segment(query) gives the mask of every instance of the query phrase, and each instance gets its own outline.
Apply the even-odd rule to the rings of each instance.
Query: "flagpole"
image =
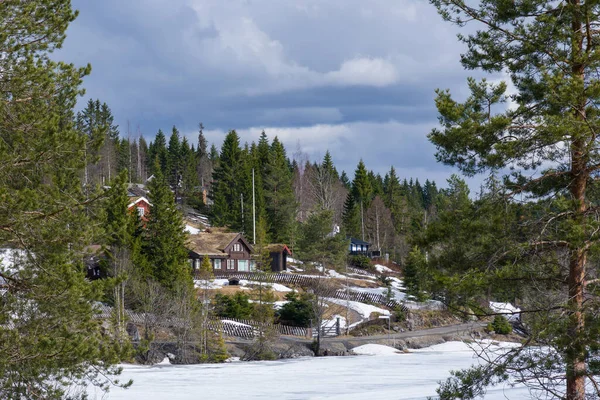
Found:
[[[253,216],[253,244],[256,244],[256,215],[255,210],[256,212],[255,203],[255,184],[254,171],[254,167],[252,170],[252,192]]]

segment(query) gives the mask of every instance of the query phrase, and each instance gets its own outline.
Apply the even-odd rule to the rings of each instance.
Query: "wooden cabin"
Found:
[[[241,233],[229,233],[215,230],[211,231],[201,232],[190,236],[187,244],[190,263],[195,271],[199,270],[203,259],[205,255],[209,258],[212,267],[215,272],[249,272],[255,270],[255,263],[252,259],[253,248]]]
[[[129,197],[129,203],[127,207],[130,212],[136,212],[142,221],[147,221],[148,216],[150,212],[151,205],[147,198],[140,196]]]
[[[367,242],[359,239],[354,238],[350,238],[349,253],[351,255],[363,255],[367,256],[370,254],[369,251],[370,243]]]

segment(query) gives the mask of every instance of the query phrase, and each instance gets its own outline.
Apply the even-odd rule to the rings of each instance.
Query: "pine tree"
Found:
[[[213,170],[213,164],[211,160],[211,155],[208,151],[208,143],[203,133],[204,127],[202,123],[199,124],[199,130],[197,152],[196,156],[197,162],[197,171],[199,184],[203,186],[210,183]],[[211,150],[212,153],[212,147]],[[215,150],[216,153],[216,147]]]
[[[360,215],[359,210],[354,201],[354,197],[352,193],[348,193],[344,205],[344,209],[342,217],[342,221],[344,232],[348,235],[352,237],[356,237],[360,236],[361,232],[361,226]]]
[[[149,216],[143,236],[142,247],[142,253],[145,259],[146,273],[165,287],[172,290],[179,284],[191,284],[192,275],[187,261],[188,255],[185,244],[187,236],[185,231],[182,216],[175,206],[174,195],[169,188],[165,178],[156,165],[154,179],[148,184],[149,194],[149,200],[151,204]]]
[[[414,298],[418,301],[422,301],[425,299],[424,286],[424,281],[426,274],[427,262],[425,256],[416,245],[409,254],[403,269],[404,277],[404,281],[406,288],[406,293]]]
[[[77,113],[76,120],[77,129],[86,136],[87,142],[84,157],[86,160],[86,165],[84,171],[84,186],[96,184],[104,184],[111,180],[117,170],[117,159],[119,140],[119,134],[118,127],[114,123],[114,118],[110,109],[106,103],[101,103],[99,99],[94,100],[89,99],[85,108],[81,111]]]
[[[94,201],[83,194],[81,178],[86,164],[86,138],[74,125],[74,110],[83,77],[90,72],[90,67],[77,68],[71,64],[53,61],[57,58],[48,54],[62,45],[68,25],[77,17],[67,0],[45,1],[39,0],[26,2],[7,1],[0,3],[0,36],[2,81],[0,123],[0,248],[13,247],[13,268],[1,267],[0,272],[6,286],[1,299],[0,328],[0,397],[10,399],[42,398],[47,399],[60,399],[66,396],[65,390],[72,385],[87,386],[91,381],[107,390],[106,376],[119,371],[112,367],[126,355],[118,342],[103,334],[93,304],[101,298],[101,287],[86,280],[82,261],[83,249],[97,233],[93,231],[95,224],[87,218],[84,207]]]
[[[266,204],[266,208],[270,237],[276,242],[286,243],[290,240],[293,221],[294,219],[296,206],[294,193],[292,187],[292,179],[284,147],[276,136],[272,143],[266,170],[266,175],[264,183],[264,193]]]
[[[345,171],[342,171],[342,173],[340,177],[340,180],[346,189],[349,190],[351,189],[351,182],[347,175]]]
[[[254,171],[254,178],[255,184],[254,184],[256,216],[257,220],[261,218],[266,221],[266,211],[264,191],[264,184],[262,178],[262,174],[260,173],[261,167],[258,151],[258,148],[254,142],[253,142],[250,148],[249,158],[251,167]]]
[[[258,173],[260,173],[263,182],[265,182],[267,175],[267,166],[269,162],[271,151],[271,146],[266,134],[263,130],[259,139],[257,147],[257,154],[259,170]]]
[[[192,147],[190,147],[186,137],[183,137],[181,144],[181,151],[180,155],[181,159],[181,191],[186,200],[194,198],[195,199],[201,199],[201,194],[197,192],[197,188],[199,185],[197,170],[197,154]]]
[[[370,202],[373,191],[369,177],[365,165],[361,159],[355,172],[355,176],[352,184],[352,188],[351,192],[353,196],[355,204],[357,204],[360,217],[360,229],[361,239],[365,241],[364,218],[364,213]]]
[[[182,166],[182,151],[179,132],[175,126],[173,126],[167,150],[167,171],[166,175],[167,181],[171,188],[177,191],[178,190],[180,177]]]
[[[239,168],[242,162],[242,154],[237,133],[234,130],[229,132],[224,141],[219,158],[219,163],[214,172],[213,177],[214,182],[212,188],[213,204],[212,209],[213,223],[217,226],[229,226],[233,229],[240,229],[241,225],[240,186],[244,183]]]
[[[589,277],[596,275],[590,259],[598,247],[597,222],[592,201],[600,162],[595,146],[599,115],[596,109],[600,96],[597,72],[600,62],[596,23],[600,16],[600,6],[596,1],[572,0],[563,2],[529,1],[509,2],[498,0],[468,2],[449,0],[432,0],[443,18],[461,27],[470,22],[479,26],[460,36],[468,51],[460,58],[465,68],[495,73],[505,71],[515,87],[516,94],[507,95],[507,84],[468,79],[470,94],[463,104],[454,100],[449,91],[438,91],[436,101],[442,127],[431,132],[430,138],[438,150],[436,157],[470,175],[487,171],[495,172],[510,167],[515,173],[505,178],[508,191],[538,203],[539,210],[533,216],[523,215],[523,226],[536,226],[532,236],[519,238],[521,250],[510,264],[502,265],[490,258],[494,269],[506,270],[506,279],[514,276],[516,271],[509,272],[509,265],[521,264],[536,268],[527,277],[517,276],[513,282],[543,294],[521,308],[532,310],[546,309],[540,313],[523,313],[530,322],[533,341],[545,345],[548,350],[532,359],[519,350],[494,363],[494,369],[487,368],[461,374],[439,390],[443,398],[454,398],[462,395],[455,390],[463,381],[471,383],[462,386],[474,396],[484,392],[486,383],[506,380],[516,368],[521,382],[540,382],[540,377],[529,365],[551,366],[553,372],[544,375],[543,389],[551,396],[575,400],[586,399],[586,383],[600,372],[595,361],[599,346],[596,325],[592,320],[598,309],[593,292]],[[555,266],[548,272],[559,284],[549,287],[545,270],[551,264]],[[514,101],[511,108],[504,107],[509,100]],[[554,368],[564,363],[565,371]],[[542,366],[541,373],[550,372]]]
[[[136,213],[129,212],[128,208],[129,200],[127,193],[127,175],[124,171],[112,181],[105,203],[105,220],[103,224],[105,231],[105,241],[106,245],[104,261],[106,265],[107,275],[114,278],[114,285],[112,293],[112,299],[114,307],[115,334],[122,340],[126,336],[125,325],[126,320],[125,311],[125,295],[126,287],[132,271],[133,257],[133,250],[136,245],[135,236],[138,217]]]

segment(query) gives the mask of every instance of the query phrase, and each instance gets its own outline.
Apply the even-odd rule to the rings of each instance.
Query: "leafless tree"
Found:
[[[366,234],[369,241],[375,244],[375,247],[380,251],[384,248],[386,248],[393,242],[393,238],[395,234],[390,210],[385,205],[379,196],[376,196],[367,210],[366,215]]]

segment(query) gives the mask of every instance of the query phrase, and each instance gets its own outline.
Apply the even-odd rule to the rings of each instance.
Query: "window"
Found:
[[[140,217],[143,217],[145,213],[145,209],[142,207],[137,207],[137,212]]]
[[[250,271],[256,271],[256,262],[253,260],[251,260],[250,263]]]
[[[227,269],[230,270],[234,270],[235,268],[235,260],[231,259],[228,259],[227,262]]]
[[[221,259],[214,259],[213,262],[213,267],[216,271],[216,269],[221,269]]]
[[[242,245],[239,243],[235,243],[233,246],[233,251],[236,252],[242,252]]]
[[[238,271],[243,271],[245,272],[249,271],[248,266],[248,260],[238,260]]]

